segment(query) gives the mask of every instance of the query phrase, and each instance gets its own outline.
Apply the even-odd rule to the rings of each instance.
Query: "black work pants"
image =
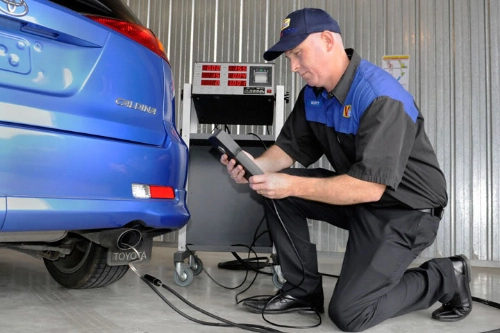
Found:
[[[341,271],[330,302],[328,312],[331,319],[343,331],[361,331],[377,324],[389,318],[413,311],[428,308],[437,301],[446,302],[452,298],[457,286],[451,262],[448,258],[435,259],[428,261],[417,268],[408,269],[409,265],[423,250],[434,242],[438,228],[440,219],[417,210],[376,208],[368,204],[345,206],[332,205],[291,197],[279,200],[265,199],[265,208],[268,225],[286,283],[283,287],[283,291],[293,296],[310,301],[316,304],[323,301],[322,277],[318,271],[316,245],[310,242],[307,218],[323,221],[348,231],[349,235]],[[322,169],[287,169],[285,173],[314,177],[326,177],[335,175],[329,171]]]

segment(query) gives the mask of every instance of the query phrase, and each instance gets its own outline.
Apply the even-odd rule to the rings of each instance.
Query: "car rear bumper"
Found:
[[[98,200],[86,199],[49,198],[7,197],[8,215],[1,232],[18,231],[73,230],[115,228],[121,227],[132,221],[141,221],[149,227],[175,230],[183,227],[189,219],[189,213],[184,204],[186,191],[177,191],[178,199],[174,200],[116,200],[108,199]]]
[[[48,131],[38,128],[19,127],[0,123],[0,203],[0,230],[5,231],[63,230],[116,228],[133,221],[140,221],[144,226],[158,228],[178,229],[185,225],[190,217],[186,205],[186,183],[188,159],[187,147],[175,133],[170,133],[165,143],[161,146],[153,146],[59,131]],[[175,199],[137,199],[132,196],[132,183],[173,187]]]

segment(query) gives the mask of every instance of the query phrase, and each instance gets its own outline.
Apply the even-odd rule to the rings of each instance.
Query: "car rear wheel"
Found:
[[[86,239],[83,239],[77,242],[72,252],[64,257],[56,260],[51,260],[44,258],[44,262],[47,269],[50,274],[56,282],[65,287],[75,289],[79,289],[96,288],[105,286],[115,282],[122,278],[128,270],[129,265],[113,266],[107,265],[107,249]]]

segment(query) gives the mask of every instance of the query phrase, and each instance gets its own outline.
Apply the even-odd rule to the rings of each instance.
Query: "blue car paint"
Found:
[[[5,49],[0,59],[0,228],[4,231],[69,230],[116,228],[136,220],[152,228],[180,229],[190,220],[186,203],[186,185],[188,161],[187,148],[175,129],[174,96],[170,66],[160,57],[143,46],[118,33],[76,13],[44,0],[27,1],[29,16],[13,18],[0,11],[0,54],[2,45]],[[132,195],[132,182],[174,187],[176,199],[135,199]],[[59,35],[60,40],[40,36],[41,30]],[[13,54],[20,60],[18,66],[8,62],[8,57]],[[24,26],[34,27],[37,33],[33,35],[33,29],[20,30]]]

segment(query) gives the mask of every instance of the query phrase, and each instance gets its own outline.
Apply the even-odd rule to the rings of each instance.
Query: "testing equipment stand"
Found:
[[[195,251],[230,252],[248,252],[250,247],[254,253],[271,253],[271,258],[275,259],[274,248],[268,233],[265,233],[266,226],[261,197],[248,187],[231,181],[224,167],[219,161],[220,155],[208,142],[208,138],[214,129],[223,127],[239,130],[241,126],[254,125],[272,126],[272,133],[257,136],[250,133],[231,133],[232,138],[246,151],[255,156],[260,155],[265,149],[264,145],[269,146],[274,143],[284,123],[284,107],[285,99],[284,86],[274,86],[274,64],[214,63],[195,63],[193,78],[193,84],[188,83],[184,85],[182,102],[183,107],[181,136],[189,148],[189,166],[188,170],[187,199],[191,217],[187,225],[178,231],[178,250],[174,255],[175,272],[174,277],[176,284],[187,287],[202,270],[202,263]],[[279,265],[273,260],[273,282],[278,289],[284,282]],[[205,133],[200,132],[201,124],[208,124]],[[264,233],[264,237],[254,238],[258,233]]]

